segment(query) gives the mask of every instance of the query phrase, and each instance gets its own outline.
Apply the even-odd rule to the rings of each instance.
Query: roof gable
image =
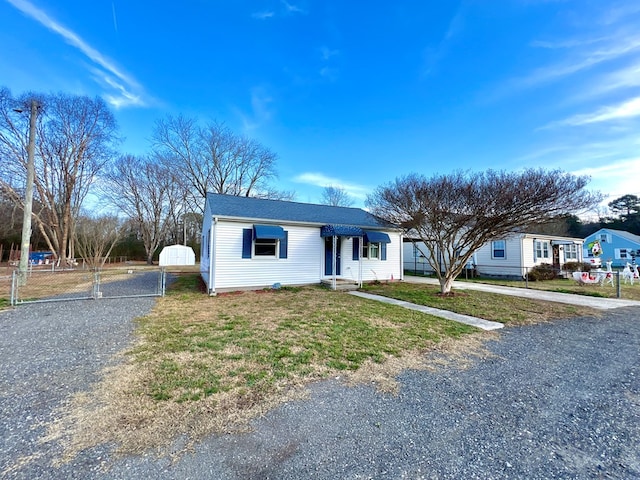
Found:
[[[322,225],[326,224],[345,225],[373,228],[384,228],[393,229],[398,227],[379,218],[360,208],[342,207],[275,200],[219,194],[208,193],[206,197],[206,213],[212,216],[238,219],[265,220],[285,222],[308,223]]]
[[[640,245],[640,236],[630,233],[630,232],[612,229],[607,228],[603,228],[586,237],[588,238],[595,237],[602,233],[609,233],[612,235],[617,236],[623,239]]]

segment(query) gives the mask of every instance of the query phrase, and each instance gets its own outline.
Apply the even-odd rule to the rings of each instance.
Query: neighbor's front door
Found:
[[[333,275],[333,237],[325,237],[325,275]],[[340,257],[341,245],[341,241],[340,237],[337,237],[336,246],[336,275],[341,275]]]

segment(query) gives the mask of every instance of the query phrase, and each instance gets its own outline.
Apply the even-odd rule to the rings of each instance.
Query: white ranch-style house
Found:
[[[402,234],[400,229],[358,208],[339,207],[209,193],[206,197],[203,220],[200,270],[210,296],[226,291],[324,283],[335,289],[344,284],[360,285],[364,282],[399,280],[403,279]]]
[[[583,239],[550,235],[523,233],[515,233],[507,237],[496,239],[485,244],[474,253],[468,265],[469,269],[480,275],[521,278],[534,266],[544,264],[550,264],[560,271],[567,262],[583,262]],[[434,270],[427,264],[423,254],[426,250],[423,242],[414,243],[405,239],[403,256],[405,269],[419,273],[429,273]]]

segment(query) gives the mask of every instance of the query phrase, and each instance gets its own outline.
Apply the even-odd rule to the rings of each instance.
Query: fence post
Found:
[[[166,270],[163,266],[163,268],[161,268],[160,283],[161,281],[161,297],[163,297],[165,296],[166,284]]]
[[[617,298],[621,298],[621,292],[620,275],[620,271],[616,271],[616,292]]]
[[[528,284],[528,279],[529,267],[525,267],[525,288],[529,289]]]
[[[15,306],[17,302],[17,277],[16,270],[13,270],[12,273],[11,289],[10,300],[10,304],[11,306]]]
[[[94,272],[93,291],[92,293],[93,299],[97,299],[102,298],[102,293],[100,290],[100,274],[99,270],[96,269]]]

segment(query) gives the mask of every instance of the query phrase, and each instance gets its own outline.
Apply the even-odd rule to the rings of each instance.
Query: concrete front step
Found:
[[[336,279],[336,290],[341,290],[346,291],[357,290],[359,287],[358,283],[351,280]],[[332,279],[321,279],[321,285],[329,288],[333,288],[333,283]]]

